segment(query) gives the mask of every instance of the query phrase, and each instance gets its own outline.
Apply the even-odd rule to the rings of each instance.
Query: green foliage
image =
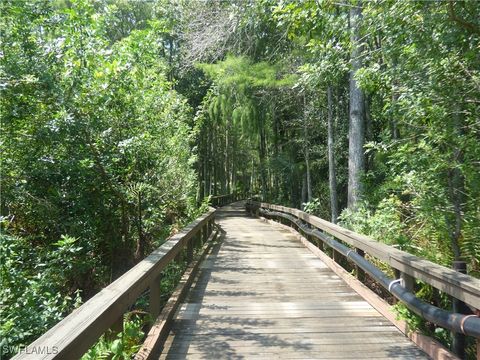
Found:
[[[309,202],[303,204],[303,211],[305,211],[307,213],[317,215],[319,214],[322,208],[322,204],[318,198],[314,198]]]
[[[0,24],[3,47],[1,60],[2,162],[2,250],[2,341],[12,345],[27,344],[65,316],[82,296],[90,297],[100,288],[118,276],[160,243],[176,228],[198,214],[195,198],[196,177],[193,167],[195,159],[191,152],[193,112],[186,100],[173,89],[166,59],[158,56],[165,52],[166,22],[148,22],[150,5],[76,0],[67,2],[27,1],[2,1],[1,6],[2,20]]]
[[[394,311],[396,312],[396,316],[397,320],[402,320],[406,322],[410,331],[416,331],[420,330],[422,324],[424,323],[422,318],[409,310],[403,303],[399,302],[393,306]]]
[[[81,303],[80,293],[69,288],[72,273],[79,277],[85,273],[84,269],[90,262],[90,255],[87,250],[76,244],[76,239],[64,235],[51,251],[35,249],[24,239],[3,234],[0,237],[0,296],[2,305],[0,309],[0,348],[4,357],[12,354],[2,352],[9,346],[27,345],[30,341],[40,335],[55,324]]]
[[[329,161],[327,148],[328,118],[332,115],[337,189],[342,225],[401,249],[447,266],[455,259],[467,260],[470,274],[480,275],[480,225],[479,114],[480,80],[478,2],[363,1],[359,44],[352,44],[349,23],[350,5],[329,0],[213,2],[158,0],[143,2],[100,0],[19,1],[5,0],[0,4],[2,45],[0,74],[2,196],[2,300],[2,333],[9,344],[27,343],[73,308],[79,293],[88,298],[208,206],[208,196],[240,191],[296,207],[326,218],[330,217]],[[366,108],[364,198],[355,211],[346,209],[350,74],[364,91]],[[90,357],[128,356],[125,337],[101,344]],[[445,306],[449,305],[423,284],[419,285],[423,299]],[[351,75],[351,47],[359,45],[362,67]],[[182,269],[173,267],[163,286],[172,288]],[[401,308],[399,312],[414,326],[429,328]],[[436,329],[436,336],[447,342],[447,334]],[[308,202],[307,183],[312,193]]]
[[[109,331],[100,338],[94,346],[92,346],[86,354],[82,356],[81,360],[102,359],[129,359],[133,357],[140,348],[145,338],[145,329],[152,324],[153,320],[148,313],[148,309],[149,305],[147,296],[141,296],[134,305],[135,310],[131,312],[126,313],[123,320],[123,330],[116,335]],[[186,260],[177,262],[172,262],[162,271],[160,286],[161,300],[161,306],[164,306],[179,282],[187,266]]]
[[[81,357],[82,360],[92,360],[103,359],[120,360],[129,359],[136,354],[140,347],[144,336],[142,329],[145,324],[141,317],[136,315],[133,313],[126,313],[124,320],[124,327],[123,331],[114,336],[110,333],[102,336],[99,340],[86,354]]]
[[[282,68],[281,64],[276,64],[272,65],[266,62],[253,62],[249,59],[243,56],[237,57],[231,56],[227,56],[225,60],[214,64],[198,64],[199,69],[200,68],[211,77],[218,82],[219,85],[229,87],[233,86],[240,91],[245,90],[259,88],[279,87],[284,86],[293,85],[295,77],[291,74],[283,77],[279,76],[282,72]]]
[[[412,252],[412,247],[405,235],[405,225],[402,213],[401,202],[394,195],[389,198],[383,199],[376,207],[374,212],[371,207],[366,203],[362,204],[354,211],[347,209],[341,214],[340,219],[342,225],[357,232],[370,235],[374,238],[387,244],[397,246],[401,249],[407,251]]]

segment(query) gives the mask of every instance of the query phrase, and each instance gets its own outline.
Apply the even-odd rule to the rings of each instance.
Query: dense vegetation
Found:
[[[480,1],[337,1],[327,0],[283,1],[270,0],[214,1],[160,0],[149,1],[105,0],[5,0],[0,4],[1,58],[1,215],[0,272],[1,276],[0,345],[29,343],[103,286],[120,275],[181,226],[201,212],[201,204],[208,196],[244,191],[270,202],[298,207],[448,267],[455,260],[466,260],[471,274],[480,276],[480,120]],[[447,300],[429,289],[424,290],[425,299],[438,304]]]

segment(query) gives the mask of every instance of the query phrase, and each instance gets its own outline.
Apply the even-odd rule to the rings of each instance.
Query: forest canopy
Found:
[[[1,281],[0,346],[28,344],[107,284],[111,282],[205,209],[210,196],[237,192],[269,202],[299,208],[449,268],[454,260],[467,261],[469,274],[480,276],[480,22],[480,1],[420,1],[244,0],[218,1],[184,0],[3,0],[0,5],[1,200],[0,269]],[[443,301],[427,290],[424,297],[433,303]]]

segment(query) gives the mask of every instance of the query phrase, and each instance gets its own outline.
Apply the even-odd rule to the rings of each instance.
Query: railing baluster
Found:
[[[193,240],[195,241],[194,246],[194,247],[199,248],[202,246],[202,236],[201,231],[202,230],[198,231]]]
[[[209,220],[207,223],[207,236],[210,236],[211,232],[212,234],[213,228],[213,220]]]
[[[457,355],[461,359],[465,359],[466,355],[465,349],[466,345],[466,338],[464,334],[455,332],[452,332],[452,352]],[[462,301],[452,296],[452,309],[454,313],[468,314],[469,309],[466,304]],[[466,261],[453,261],[453,269],[461,273],[466,274],[467,270]]]
[[[193,235],[195,236],[193,237],[188,240],[187,247],[187,263],[189,264],[192,262],[193,258],[194,249],[197,235]]]
[[[359,281],[364,282],[365,280],[365,273],[363,269],[360,266],[356,265],[355,266],[357,278]],[[356,252],[362,257],[366,256],[365,255],[365,253],[362,249],[356,248]]]
[[[208,226],[206,225],[205,224],[202,228],[203,243],[207,243],[206,242],[208,239],[209,235],[208,230]]]
[[[338,255],[336,250],[334,248],[330,249],[332,250],[332,258],[334,262],[338,263],[339,257],[339,255]]]
[[[323,241],[319,240],[317,243],[317,247],[323,252],[324,252],[324,245]]]
[[[184,253],[184,249],[182,249],[182,250],[178,252],[178,253],[174,258],[174,262],[178,264],[178,263],[182,262]]]
[[[403,281],[403,285],[408,292],[414,293],[415,291],[414,287],[415,283],[415,278],[403,272],[401,272],[400,275],[400,277]]]

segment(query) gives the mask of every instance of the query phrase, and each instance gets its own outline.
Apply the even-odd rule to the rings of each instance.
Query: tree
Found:
[[[351,55],[350,88],[350,105],[349,128],[349,157],[348,196],[348,207],[354,209],[362,198],[363,192],[362,176],[365,169],[364,147],[365,135],[365,116],[364,97],[363,90],[359,88],[355,75],[362,66],[362,46],[360,42],[360,34],[362,10],[362,5],[360,0],[355,5],[351,7],[350,12],[351,46],[352,46]]]

